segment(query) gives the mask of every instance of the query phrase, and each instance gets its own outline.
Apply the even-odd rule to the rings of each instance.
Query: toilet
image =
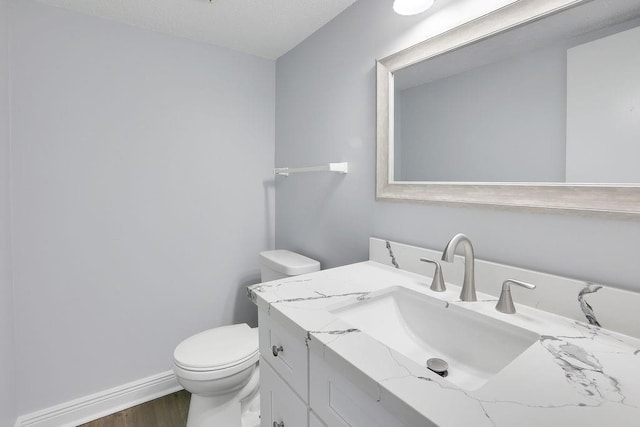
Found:
[[[187,427],[256,427],[260,426],[259,411],[259,369],[258,330],[245,324],[238,324],[213,328],[194,335],[181,342],[174,351],[173,368],[179,382],[191,395]],[[272,250],[260,252],[261,281],[265,282],[308,273],[320,270],[320,262],[287,250]]]

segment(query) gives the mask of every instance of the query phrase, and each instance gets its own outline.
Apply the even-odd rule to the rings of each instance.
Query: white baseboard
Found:
[[[178,383],[173,370],[162,373],[61,404],[29,414],[18,417],[15,427],[74,427],[103,417],[139,404],[164,396],[183,389]]]

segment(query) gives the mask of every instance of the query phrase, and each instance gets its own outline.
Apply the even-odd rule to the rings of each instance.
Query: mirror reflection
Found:
[[[640,44],[640,10],[634,5],[607,13],[591,14],[587,8],[575,8],[424,61],[393,73],[394,85],[391,176],[397,181],[590,183],[640,183]]]

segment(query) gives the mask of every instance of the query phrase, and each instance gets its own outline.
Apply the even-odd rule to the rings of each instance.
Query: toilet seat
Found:
[[[174,367],[179,375],[185,378],[203,381],[227,377],[255,365],[259,357],[257,328],[251,328],[246,324],[239,324],[213,328],[189,337],[177,346],[174,352]]]

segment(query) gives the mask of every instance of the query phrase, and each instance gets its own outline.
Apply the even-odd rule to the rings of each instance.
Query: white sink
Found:
[[[429,358],[439,358],[445,360],[449,366],[446,380],[466,390],[478,389],[540,338],[538,334],[457,306],[451,305],[441,300],[401,287],[392,287],[371,295],[368,299],[330,310],[334,315],[408,358],[424,366]]]

